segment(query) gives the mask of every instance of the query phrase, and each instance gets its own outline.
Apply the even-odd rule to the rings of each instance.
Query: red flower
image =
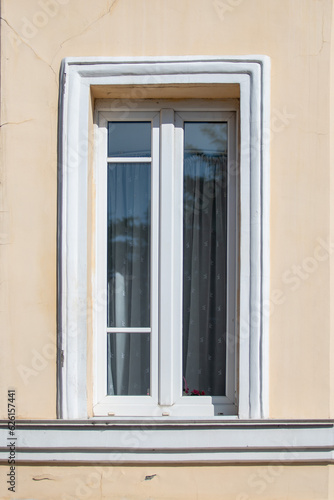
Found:
[[[196,396],[205,395],[205,392],[204,391],[200,391],[196,389],[193,389],[191,393],[191,395]]]
[[[194,396],[206,395],[204,391],[200,391],[196,389],[194,389],[191,391],[191,395]],[[184,387],[183,389],[184,393],[188,395],[189,393],[189,388],[187,384],[187,382],[184,376],[183,377],[184,383]]]

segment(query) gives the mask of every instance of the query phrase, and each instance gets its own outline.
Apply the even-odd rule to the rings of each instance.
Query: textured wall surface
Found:
[[[0,318],[1,346],[0,417],[7,417],[7,388],[16,388],[17,417],[27,419],[56,418],[56,282],[57,134],[58,78],[61,59],[70,56],[226,55],[265,54],[271,57],[271,282],[270,327],[270,417],[275,418],[334,418],[334,348],[330,336],[334,317],[333,274],[329,259],[333,251],[331,215],[334,211],[333,150],[329,139],[334,137],[333,89],[332,0],[140,0],[2,0],[0,220]],[[195,498],[203,499],[216,498],[247,500],[255,498],[278,499],[334,499],[333,472],[329,467],[281,467],[273,472],[267,467],[116,467],[112,469],[19,467],[18,498],[60,498],[65,491],[72,498],[154,499]],[[75,493],[81,483],[89,488],[88,492]],[[145,475],[158,474],[146,482]],[[262,471],[268,475],[256,478]]]
[[[272,60],[271,141],[271,244],[270,391],[271,417],[324,418],[329,416],[330,289],[329,254],[325,247],[330,238],[330,153],[329,144],[330,122],[330,58],[331,2],[324,0],[281,0],[171,1],[98,0],[93,2],[73,0],[6,1],[2,1],[2,123],[1,272],[2,364],[5,374],[1,387],[15,386],[18,394],[18,411],[21,418],[51,418],[55,416],[56,371],[55,367],[56,309],[56,159],[58,83],[60,60],[67,56],[212,55],[267,54]]]
[[[330,496],[334,474],[333,466],[308,467],[302,466],[285,466],[277,464],[266,466],[241,466],[237,467],[227,466],[164,467],[158,466],[126,467],[122,466],[112,467],[99,466],[93,467],[18,467],[18,498],[41,500],[79,500],[83,499],[96,500],[198,500],[331,500],[334,496]],[[12,492],[0,497],[4,500],[10,500],[13,496]]]

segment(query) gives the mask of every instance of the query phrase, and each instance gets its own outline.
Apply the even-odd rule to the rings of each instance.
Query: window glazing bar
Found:
[[[150,163],[152,159],[151,157],[110,157],[106,159],[108,163]]]
[[[135,328],[129,327],[120,327],[122,328],[114,327],[110,327],[106,328],[107,333],[114,333],[112,332],[119,333],[149,333],[151,332],[151,328],[139,328],[133,327]]]

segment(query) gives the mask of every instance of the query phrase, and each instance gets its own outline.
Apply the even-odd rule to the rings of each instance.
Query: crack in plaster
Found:
[[[325,16],[323,13],[322,21],[321,36],[321,40],[322,38],[320,49],[316,52],[310,54],[310,56],[319,56],[321,53],[323,49],[325,44],[330,42],[327,39],[326,41],[325,32]]]
[[[328,137],[328,132],[321,132],[312,130],[308,130],[300,127],[298,127],[299,131],[305,134],[313,135],[315,136],[319,136]]]
[[[56,52],[52,58],[51,62],[51,66],[53,64],[54,60],[59,52],[63,47],[66,43],[75,38],[79,37],[83,34],[92,26],[96,23],[101,20],[108,15],[112,13],[111,12],[118,0],[111,0],[110,4],[106,12],[93,21],[80,32],[68,38],[61,43],[59,48]]]
[[[323,50],[325,44],[329,44],[330,42],[330,37],[326,37],[326,33],[325,32],[327,31],[325,26],[327,19],[326,21],[325,13],[323,13],[321,27],[321,45],[319,49],[314,51],[314,52],[310,50],[309,52],[303,53],[305,52],[300,52],[299,56],[305,56],[316,57],[320,55]]]
[[[26,119],[28,120],[24,120],[19,122],[6,122],[2,124],[0,124],[0,128],[8,125],[18,125],[29,122],[33,121],[33,119]]]
[[[23,38],[20,35],[10,24],[5,18],[1,17],[0,16],[0,20],[4,21],[6,24],[15,34],[21,41],[23,43],[31,50],[37,59],[41,61],[48,66],[53,73],[55,77],[55,82],[57,86],[58,84],[58,79],[56,73],[51,64],[50,64],[39,56],[38,54],[28,42]]]
[[[327,43],[326,39],[325,41],[324,28],[325,20],[323,15],[322,22],[322,29],[321,36],[322,40],[320,49],[318,51],[315,55],[320,55],[323,49],[325,43]]]
[[[33,477],[32,480],[35,481],[51,480],[54,480],[54,478],[46,477],[39,477],[41,478],[35,477],[37,478]]]
[[[53,480],[58,480],[56,479],[58,478],[51,474],[39,474],[41,475],[33,476],[32,479],[34,481]]]

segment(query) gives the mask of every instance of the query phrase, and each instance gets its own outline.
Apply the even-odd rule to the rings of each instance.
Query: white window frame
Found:
[[[268,329],[269,279],[269,77],[270,62],[266,56],[213,57],[116,58],[69,58],[63,61],[60,92],[59,149],[60,178],[59,185],[59,223],[58,320],[59,330],[58,413],[62,418],[71,419],[85,418],[89,415],[87,388],[87,320],[89,284],[87,274],[87,222],[86,218],[88,203],[87,190],[90,160],[88,146],[89,139],[88,128],[90,112],[90,94],[92,86],[133,86],[142,87],[159,86],[216,85],[237,84],[240,88],[240,278],[239,305],[239,334],[240,338],[239,363],[238,418],[267,418],[269,411]]]
[[[118,108],[126,108],[127,102],[120,100],[99,100],[95,101],[96,153],[96,242],[96,283],[94,297],[98,297],[100,291],[106,289],[107,261],[106,249],[107,245],[107,163],[137,161],[137,158],[107,158],[108,121],[150,121],[152,129],[152,156],[141,160],[151,164],[151,228],[151,327],[135,331],[151,333],[151,394],[147,396],[107,396],[107,364],[106,331],[133,332],[134,328],[107,328],[107,315],[106,302],[96,311],[94,326],[94,384],[93,411],[95,416],[131,416],[210,417],[214,415],[237,415],[236,359],[237,349],[236,307],[237,263],[237,225],[238,209],[237,186],[237,122],[238,104],[236,100],[212,101],[190,99],[185,101],[151,100],[134,101],[126,116]],[[226,122],[228,129],[228,178],[227,271],[227,308],[226,341],[226,396],[207,396],[196,397],[182,396],[182,263],[183,245],[182,241],[183,167],[183,142],[184,121],[194,121]]]

